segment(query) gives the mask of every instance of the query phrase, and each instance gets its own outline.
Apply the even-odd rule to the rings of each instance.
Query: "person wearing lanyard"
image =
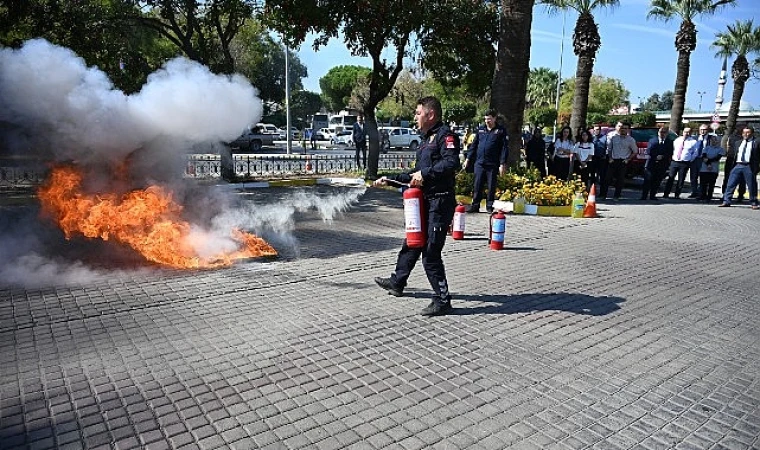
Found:
[[[699,198],[701,193],[699,180],[700,178],[701,167],[703,162],[703,155],[705,147],[708,145],[708,133],[709,129],[706,124],[701,124],[698,130],[698,136],[696,137],[697,143],[695,149],[695,156],[690,165],[690,177],[691,193],[689,198]]]
[[[742,131],[742,140],[736,143],[736,163],[730,174],[727,189],[724,194],[723,201],[718,207],[729,207],[735,190],[740,181],[743,180],[747,185],[753,210],[760,209],[758,205],[756,176],[760,167],[760,146],[754,137],[754,129],[747,125]]]

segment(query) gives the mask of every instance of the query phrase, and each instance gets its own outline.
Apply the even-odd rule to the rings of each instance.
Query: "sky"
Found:
[[[594,15],[599,28],[602,44],[595,61],[594,74],[620,79],[630,92],[629,100],[635,105],[654,94],[674,90],[678,54],[674,46],[675,35],[680,25],[679,19],[666,22],[647,18],[651,0],[620,0],[620,7],[598,10]],[[710,111],[714,110],[722,59],[715,58],[715,50],[710,48],[718,32],[724,31],[738,20],[754,19],[755,26],[760,26],[760,0],[737,0],[735,8],[726,8],[714,16],[696,18],[698,44],[691,56],[691,70],[688,83],[686,108],[696,110]],[[534,7],[530,67],[547,67],[553,70],[560,70],[560,57],[562,52],[561,73],[563,78],[574,76],[577,60],[572,48],[572,32],[578,17],[576,12],[568,12],[565,20],[564,51],[560,52],[563,41],[563,13],[550,15],[544,5]],[[297,53],[302,63],[307,67],[308,77],[302,80],[306,90],[320,92],[319,81],[332,67],[340,65],[372,66],[369,58],[351,56],[342,40],[333,39],[316,53],[312,48],[313,36],[309,36]],[[755,109],[760,109],[760,81],[751,79],[746,85],[742,99]],[[730,71],[733,60],[728,60],[727,82],[724,93],[724,105],[730,103],[733,86]],[[389,59],[393,55],[388,51]]]

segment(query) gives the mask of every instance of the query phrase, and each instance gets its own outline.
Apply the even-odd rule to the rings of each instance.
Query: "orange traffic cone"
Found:
[[[596,191],[595,184],[592,184],[588,197],[586,205],[583,214],[583,218],[597,218],[596,201]]]

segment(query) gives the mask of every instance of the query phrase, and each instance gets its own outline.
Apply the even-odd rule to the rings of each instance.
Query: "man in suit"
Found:
[[[736,142],[740,142],[742,139],[741,133],[745,125],[740,125],[728,139],[726,146],[726,159],[724,165],[724,175],[721,188],[721,191],[724,195],[726,191],[731,170],[734,168],[736,159]],[[737,203],[742,203],[744,199],[746,191],[746,183],[742,180],[738,186],[738,196],[736,200]]]
[[[366,170],[367,150],[366,133],[364,127],[363,116],[359,115],[356,123],[354,123],[352,131],[352,138],[356,148],[355,161],[357,168],[361,168],[360,161],[360,153],[362,157],[363,166]]]
[[[697,142],[695,148],[695,157],[692,161],[689,169],[691,193],[689,198],[698,198],[701,196],[701,192],[699,182],[699,175],[701,170],[703,151],[708,143],[709,129],[707,124],[701,124],[698,129],[698,134],[696,138]]]
[[[651,200],[656,200],[655,196],[669,166],[673,151],[673,141],[668,135],[670,129],[666,126],[661,126],[658,131],[658,136],[651,139],[648,143],[646,151],[647,158],[645,163],[644,174],[644,181],[641,196],[641,200],[645,200],[648,198]]]
[[[742,131],[742,140],[735,143],[735,149],[736,159],[734,168],[730,172],[729,179],[726,192],[724,193],[723,202],[718,207],[727,207],[731,206],[731,201],[734,192],[741,179],[747,184],[750,197],[751,207],[754,211],[760,209],[757,197],[757,186],[756,177],[760,168],[760,144],[754,139],[754,129],[746,125]]]

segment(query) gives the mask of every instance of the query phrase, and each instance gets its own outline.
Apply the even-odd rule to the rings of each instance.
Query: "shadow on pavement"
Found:
[[[452,315],[502,314],[510,314],[549,310],[564,311],[578,314],[599,316],[609,314],[620,309],[619,304],[626,300],[622,298],[609,296],[596,296],[574,293],[539,293],[535,294],[495,295],[469,295],[453,294],[454,301]],[[492,303],[470,307],[465,302]]]

